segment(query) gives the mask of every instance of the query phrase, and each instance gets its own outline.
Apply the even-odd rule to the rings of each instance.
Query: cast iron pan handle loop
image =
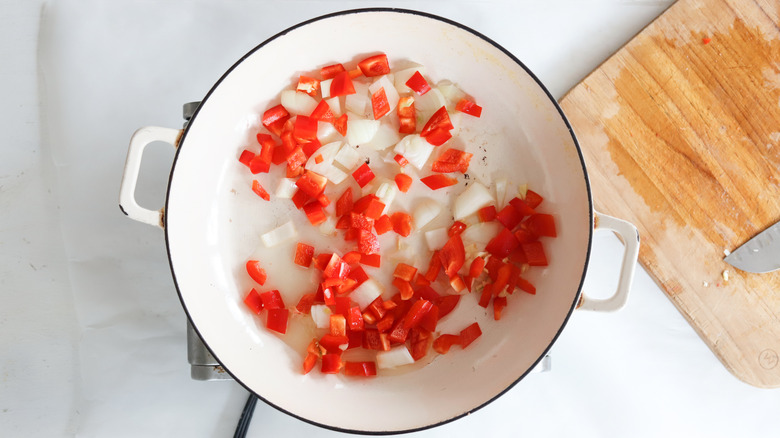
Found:
[[[625,305],[633,279],[637,262],[640,240],[637,228],[629,222],[597,212],[595,212],[595,219],[594,230],[604,229],[613,231],[619,236],[625,247],[616,291],[611,297],[604,299],[595,299],[582,294],[580,300],[580,308],[585,310],[602,311],[617,311]]]
[[[182,131],[177,129],[149,126],[137,130],[131,138],[120,188],[119,206],[123,213],[132,219],[163,229],[163,210],[150,210],[139,205],[135,198],[135,193],[143,152],[146,146],[154,142],[164,142],[176,147]]]

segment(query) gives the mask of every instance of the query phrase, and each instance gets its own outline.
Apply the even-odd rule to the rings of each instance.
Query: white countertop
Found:
[[[118,187],[130,135],[142,125],[181,126],[181,104],[199,100],[228,67],[258,43],[293,24],[329,12],[367,6],[390,6],[422,10],[461,22],[498,42],[529,66],[557,99],[670,5],[671,0],[509,1],[233,1],[53,1],[5,0],[0,11],[0,122],[3,138],[0,173],[0,435],[106,437],[186,436],[197,437],[231,436],[247,393],[235,382],[202,382],[190,380],[185,346],[185,320],[171,278],[161,231],[124,218],[117,207]],[[411,435],[425,437],[485,436],[688,437],[776,436],[780,431],[780,390],[756,389],[736,379],[724,368],[652,280],[640,268],[627,307],[614,314],[576,312],[552,350],[552,371],[528,376],[498,400],[462,420]],[[611,234],[598,234],[584,292],[601,297],[614,287],[621,246]],[[259,402],[248,436],[335,436],[341,434],[311,426]],[[146,153],[137,194],[142,203],[162,206],[173,151],[155,148]]]

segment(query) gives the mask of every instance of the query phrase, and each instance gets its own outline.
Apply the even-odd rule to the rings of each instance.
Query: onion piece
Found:
[[[387,148],[396,144],[400,141],[401,137],[397,128],[388,123],[381,123],[374,137],[368,142],[363,143],[362,145],[379,151],[387,149]]]
[[[380,121],[376,120],[362,119],[356,116],[354,117],[348,115],[347,126],[347,133],[346,140],[350,145],[355,146],[363,144],[371,141],[378,131],[380,125]]]
[[[400,345],[387,351],[381,351],[377,353],[376,358],[377,366],[381,369],[393,368],[414,363],[414,360],[409,351],[405,345]]]
[[[289,199],[294,195],[297,190],[296,180],[288,178],[280,178],[275,193],[276,196],[280,198]]]
[[[335,156],[334,161],[344,167],[348,171],[352,170],[356,166],[362,161],[360,153],[352,146],[350,144],[344,143]]]
[[[265,233],[260,236],[262,241],[266,247],[273,247],[281,243],[294,238],[297,236],[297,232],[291,220],[284,224],[272,230]]]
[[[507,186],[508,185],[507,178],[503,177],[500,177],[495,180],[494,184],[496,195],[496,206],[497,210],[501,210],[506,204],[506,200]]]
[[[417,118],[418,124],[424,125],[434,112],[443,106],[446,106],[447,102],[441,92],[436,88],[432,88],[429,92],[421,96],[415,95],[415,110],[417,114]]]
[[[448,233],[448,229],[444,227],[439,228],[425,232],[425,239],[429,250],[434,251],[442,248],[446,243],[449,239]]]
[[[403,155],[409,162],[411,164],[418,169],[422,169],[433,151],[434,147],[417,134],[411,134],[402,138],[396,145],[393,150],[397,154]]]
[[[439,215],[442,209],[441,204],[433,199],[428,198],[422,200],[417,204],[412,213],[414,224],[416,229],[421,229]]]
[[[350,295],[350,298],[360,307],[361,311],[363,310],[374,301],[377,297],[381,296],[383,291],[379,283],[372,279],[368,279],[357,287]]]
[[[322,80],[320,83],[320,87],[321,95],[322,99],[327,99],[331,97],[330,94],[331,82],[332,84],[332,79],[328,79],[326,80]],[[333,107],[330,102],[328,102],[329,106],[330,104],[332,109]],[[333,98],[336,99],[338,98]]]
[[[398,192],[397,186],[394,181],[383,180],[378,186],[374,193],[385,206],[383,213],[389,209],[391,204],[395,198]]]
[[[328,329],[330,326],[330,315],[332,314],[332,310],[326,305],[322,304],[315,304],[311,306],[310,313],[312,319],[317,328],[324,329]]]
[[[324,101],[325,99],[331,111],[334,115],[338,116],[342,114],[342,106],[341,99],[338,97],[327,98],[327,99],[323,97]]]
[[[421,75],[425,76],[426,72],[424,66],[416,64],[407,68],[397,71],[394,76],[394,84],[398,92],[402,94],[405,93],[411,93],[414,91],[406,85],[406,83],[416,71],[419,71]]]
[[[466,93],[464,92],[453,83],[447,80],[444,80],[437,83],[436,87],[441,93],[447,103],[446,106],[448,111],[454,111],[456,105],[459,100],[466,97]]]
[[[346,174],[337,168],[333,166],[333,162],[336,155],[343,143],[340,141],[335,141],[322,146],[309,158],[305,164],[304,168],[323,176],[336,185],[346,178]],[[318,163],[318,157],[321,157],[321,161]]]
[[[360,82],[353,82],[356,93],[347,95],[345,99],[345,106],[346,110],[355,113],[357,116],[362,118],[367,116],[371,110],[371,97],[369,93],[369,87],[367,84]]]
[[[342,138],[341,134],[336,130],[332,123],[318,121],[317,139],[319,140],[321,144],[324,144],[339,140]]]
[[[501,223],[494,221],[489,222],[482,222],[469,226],[461,233],[461,237],[465,245],[475,244],[479,247],[485,247],[490,240],[498,234],[503,225]]]
[[[318,101],[309,95],[305,93],[294,90],[285,90],[281,92],[281,104],[289,113],[309,116],[318,104]]]
[[[455,198],[453,205],[453,214],[455,220],[460,220],[470,215],[475,213],[480,209],[494,203],[494,199],[490,192],[485,186],[478,182],[473,182],[459,195]]]

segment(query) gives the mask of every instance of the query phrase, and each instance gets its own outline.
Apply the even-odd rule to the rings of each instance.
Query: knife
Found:
[[[752,238],[743,244],[724,258],[724,261],[741,270],[753,273],[765,273],[780,269],[780,222],[777,222]]]

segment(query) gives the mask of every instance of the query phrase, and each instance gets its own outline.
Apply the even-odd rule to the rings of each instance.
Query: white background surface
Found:
[[[670,5],[671,1],[609,0],[575,1],[417,1],[413,2],[303,1],[0,1],[0,6],[0,295],[0,436],[144,437],[149,436],[231,437],[247,393],[234,382],[192,382],[186,357],[185,320],[170,275],[161,231],[124,218],[117,207],[118,189],[128,141],[135,128],[148,125],[181,127],[181,104],[200,99],[228,67],[257,44],[289,26],[324,13],[365,6],[393,6],[423,10],[461,22],[500,43],[530,67],[557,99]],[[487,436],[687,437],[779,436],[780,432],[780,390],[755,389],[731,376],[647,275],[640,269],[627,307],[613,315],[576,312],[552,350],[552,372],[528,376],[500,399],[462,420],[412,436],[431,437]],[[613,287],[621,247],[612,235],[598,235],[584,292],[603,297]],[[308,425],[259,402],[248,436],[335,436],[340,434]],[[161,207],[173,150],[150,148],[145,156],[138,193],[142,206]]]

